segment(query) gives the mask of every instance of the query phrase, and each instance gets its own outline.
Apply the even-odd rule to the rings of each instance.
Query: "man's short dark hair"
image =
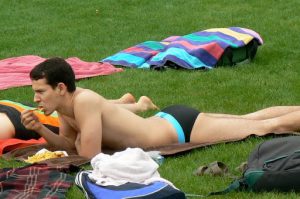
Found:
[[[45,78],[47,82],[52,88],[56,88],[57,84],[61,82],[65,84],[69,92],[74,92],[76,88],[75,81],[75,76],[74,72],[72,68],[63,58],[55,57],[54,58],[50,58],[41,63],[36,66],[31,70],[30,75],[31,80],[37,80]]]

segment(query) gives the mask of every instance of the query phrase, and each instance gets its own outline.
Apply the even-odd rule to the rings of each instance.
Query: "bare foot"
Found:
[[[149,97],[145,96],[141,96],[138,101],[137,103],[140,107],[141,111],[156,110],[160,109],[152,102],[152,101]]]
[[[119,100],[120,103],[128,104],[133,103],[137,102],[136,101],[135,97],[130,93],[127,93],[123,95]]]

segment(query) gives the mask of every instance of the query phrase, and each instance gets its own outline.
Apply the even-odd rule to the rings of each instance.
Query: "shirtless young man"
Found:
[[[31,105],[31,106],[9,100],[0,100],[0,140],[12,138],[23,139],[21,140],[37,139],[41,136],[32,130],[26,129],[21,122],[21,118],[20,116],[22,111],[27,110],[32,110],[42,123],[48,128],[55,133],[58,134],[59,130],[59,124],[57,115],[55,112],[49,116],[45,116],[41,111],[36,110],[36,108]],[[108,101],[135,113],[143,112],[145,111],[158,109],[156,105],[152,102],[150,98],[146,96],[141,96],[137,102],[134,96],[130,93],[126,93],[118,99],[112,99]]]
[[[118,150],[128,147],[137,147],[144,148],[169,144],[174,143],[192,142],[196,143],[217,142],[243,139],[252,134],[262,136],[272,132],[283,133],[290,131],[295,131],[300,129],[300,106],[276,107],[272,107],[253,113],[241,116],[219,114],[201,113],[194,109],[183,106],[174,106],[161,110],[157,115],[147,118],[143,118],[115,104],[111,103],[100,95],[90,90],[76,87],[75,82],[74,73],[69,64],[60,58],[51,58],[38,65],[31,71],[30,76],[32,80],[32,88],[34,92],[34,100],[39,106],[46,116],[57,110],[60,122],[59,136],[53,133],[38,121],[38,119],[32,111],[26,111],[22,112],[21,121],[26,128],[34,130],[47,140],[48,143],[63,149],[76,149],[79,155],[89,158],[91,158],[100,153],[102,148],[106,148]]]

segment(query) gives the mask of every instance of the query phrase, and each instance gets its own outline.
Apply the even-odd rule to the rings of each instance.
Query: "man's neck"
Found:
[[[62,102],[60,106],[57,110],[57,112],[58,112],[62,115],[64,115],[70,117],[74,117],[74,100],[77,94],[79,89],[77,87],[76,90],[74,92],[70,93],[69,92],[64,96],[64,100]]]

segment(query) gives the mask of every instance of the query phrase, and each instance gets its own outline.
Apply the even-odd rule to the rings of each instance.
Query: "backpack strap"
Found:
[[[238,179],[234,181],[227,187],[227,188],[221,191],[213,192],[209,193],[208,196],[215,195],[221,195],[226,194],[233,191],[242,189],[243,185],[242,181]]]
[[[244,184],[242,179],[238,179],[234,181],[227,187],[227,188],[221,191],[214,192],[210,192],[210,193],[206,195],[194,194],[185,194],[185,196],[190,197],[207,197],[215,195],[223,195],[236,190],[240,190],[244,188]]]

